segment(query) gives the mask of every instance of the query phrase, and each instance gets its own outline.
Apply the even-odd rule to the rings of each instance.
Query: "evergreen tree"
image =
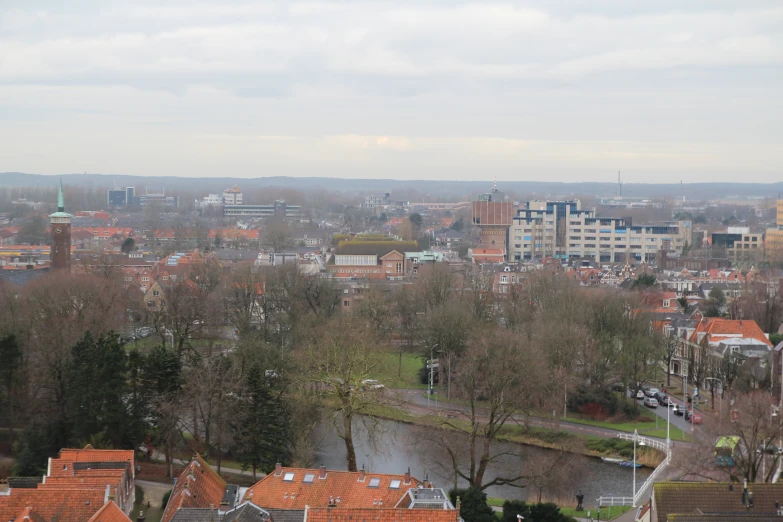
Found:
[[[2,368],[0,371],[0,383],[4,387],[6,411],[8,421],[9,433],[9,442],[13,447],[14,439],[14,431],[16,427],[15,420],[15,413],[14,396],[15,386],[19,380],[18,370],[20,366],[22,358],[22,351],[14,334],[10,334],[0,340],[0,361],[2,361]]]
[[[493,509],[488,505],[486,493],[477,488],[460,489],[456,488],[449,491],[449,495],[452,502],[456,507],[457,503],[457,498],[459,498],[460,506],[460,517],[466,522],[493,522],[496,520]]]
[[[255,365],[247,373],[246,382],[247,402],[244,415],[239,419],[235,429],[237,433],[238,460],[243,463],[243,469],[252,469],[254,481],[258,469],[269,473],[277,462],[287,464],[290,460],[291,433],[289,415],[280,392],[272,387],[270,381],[259,366]]]
[[[87,440],[100,433],[115,447],[133,447],[139,440],[132,440],[136,434],[128,430],[132,417],[128,400],[129,392],[126,378],[128,366],[127,356],[119,336],[115,334],[103,335],[96,341],[88,331],[81,340],[74,345],[70,364],[67,396],[70,419],[73,423],[72,440],[77,441]]]

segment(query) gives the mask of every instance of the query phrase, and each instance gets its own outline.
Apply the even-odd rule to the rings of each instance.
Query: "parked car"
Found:
[[[701,424],[702,422],[702,418],[701,414],[692,412],[692,411],[686,409],[684,415],[685,420],[693,423],[694,424]]]
[[[661,392],[658,388],[650,388],[646,390],[645,389],[645,394],[649,397],[653,397],[653,398]]]
[[[641,390],[639,390],[636,395],[636,399],[639,400],[643,400],[645,397],[645,393]]]
[[[362,388],[372,390],[381,390],[385,388],[383,384],[376,380],[372,379],[368,379],[363,381],[362,382]]]
[[[659,404],[662,405],[667,405],[668,407],[672,407],[673,405],[672,401],[670,399],[667,395],[663,393],[660,393],[655,397]]]
[[[657,408],[658,406],[658,402],[655,398],[651,397],[646,397],[644,400],[644,405],[651,408]]]
[[[672,411],[673,414],[677,416],[683,416],[685,411],[683,407],[682,406],[674,405]]]

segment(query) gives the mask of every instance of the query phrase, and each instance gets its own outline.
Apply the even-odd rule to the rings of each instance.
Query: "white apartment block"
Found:
[[[363,203],[362,208],[369,209],[374,209],[378,207],[383,207],[391,204],[390,198],[391,194],[388,192],[373,192],[366,196]]]
[[[218,194],[210,194],[207,196],[203,197],[201,201],[196,200],[195,204],[197,208],[205,208],[209,206],[215,207],[219,207],[223,205],[223,198]]]
[[[243,205],[243,197],[242,193],[238,187],[234,186],[233,188],[227,189],[223,191],[223,205]]]
[[[625,218],[596,218],[593,210],[582,210],[578,201],[564,202],[530,202],[519,210],[508,230],[508,262],[516,262],[546,256],[564,258],[593,258],[598,263],[618,263],[630,258],[631,262],[655,262],[659,250],[681,252],[685,243],[691,241],[691,221],[669,222],[652,225],[629,225]]]

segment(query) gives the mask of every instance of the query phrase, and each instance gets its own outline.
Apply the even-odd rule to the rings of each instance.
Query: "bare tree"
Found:
[[[455,476],[467,481],[470,487],[482,489],[497,485],[508,485],[522,487],[537,472],[532,470],[515,470],[512,474],[487,479],[486,474],[489,466],[510,457],[510,450],[496,445],[499,436],[508,425],[516,422],[516,415],[530,411],[535,403],[535,397],[540,387],[540,357],[523,338],[505,330],[490,330],[476,333],[467,351],[459,360],[455,372],[455,395],[467,402],[467,407],[459,411],[455,418],[439,418],[436,423],[446,430],[429,430],[422,436],[443,449],[448,457],[447,461]]]
[[[320,327],[301,355],[305,380],[315,386],[324,397],[324,406],[336,429],[338,435],[345,443],[347,467],[349,471],[358,471],[354,441],[354,422],[360,422],[364,424],[372,438],[380,433],[382,428],[378,420],[379,406],[390,400],[389,393],[366,384],[365,380],[377,378],[384,359],[385,347],[380,344],[371,327],[365,321],[348,317],[338,317]]]

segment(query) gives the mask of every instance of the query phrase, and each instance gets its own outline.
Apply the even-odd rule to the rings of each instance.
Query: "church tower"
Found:
[[[64,269],[70,272],[71,255],[70,257],[71,237],[71,222],[72,216],[64,211],[64,204],[62,180],[60,180],[60,185],[58,195],[58,206],[57,211],[49,216],[50,220],[50,226],[52,237],[52,243],[50,253],[51,266],[53,270]]]

